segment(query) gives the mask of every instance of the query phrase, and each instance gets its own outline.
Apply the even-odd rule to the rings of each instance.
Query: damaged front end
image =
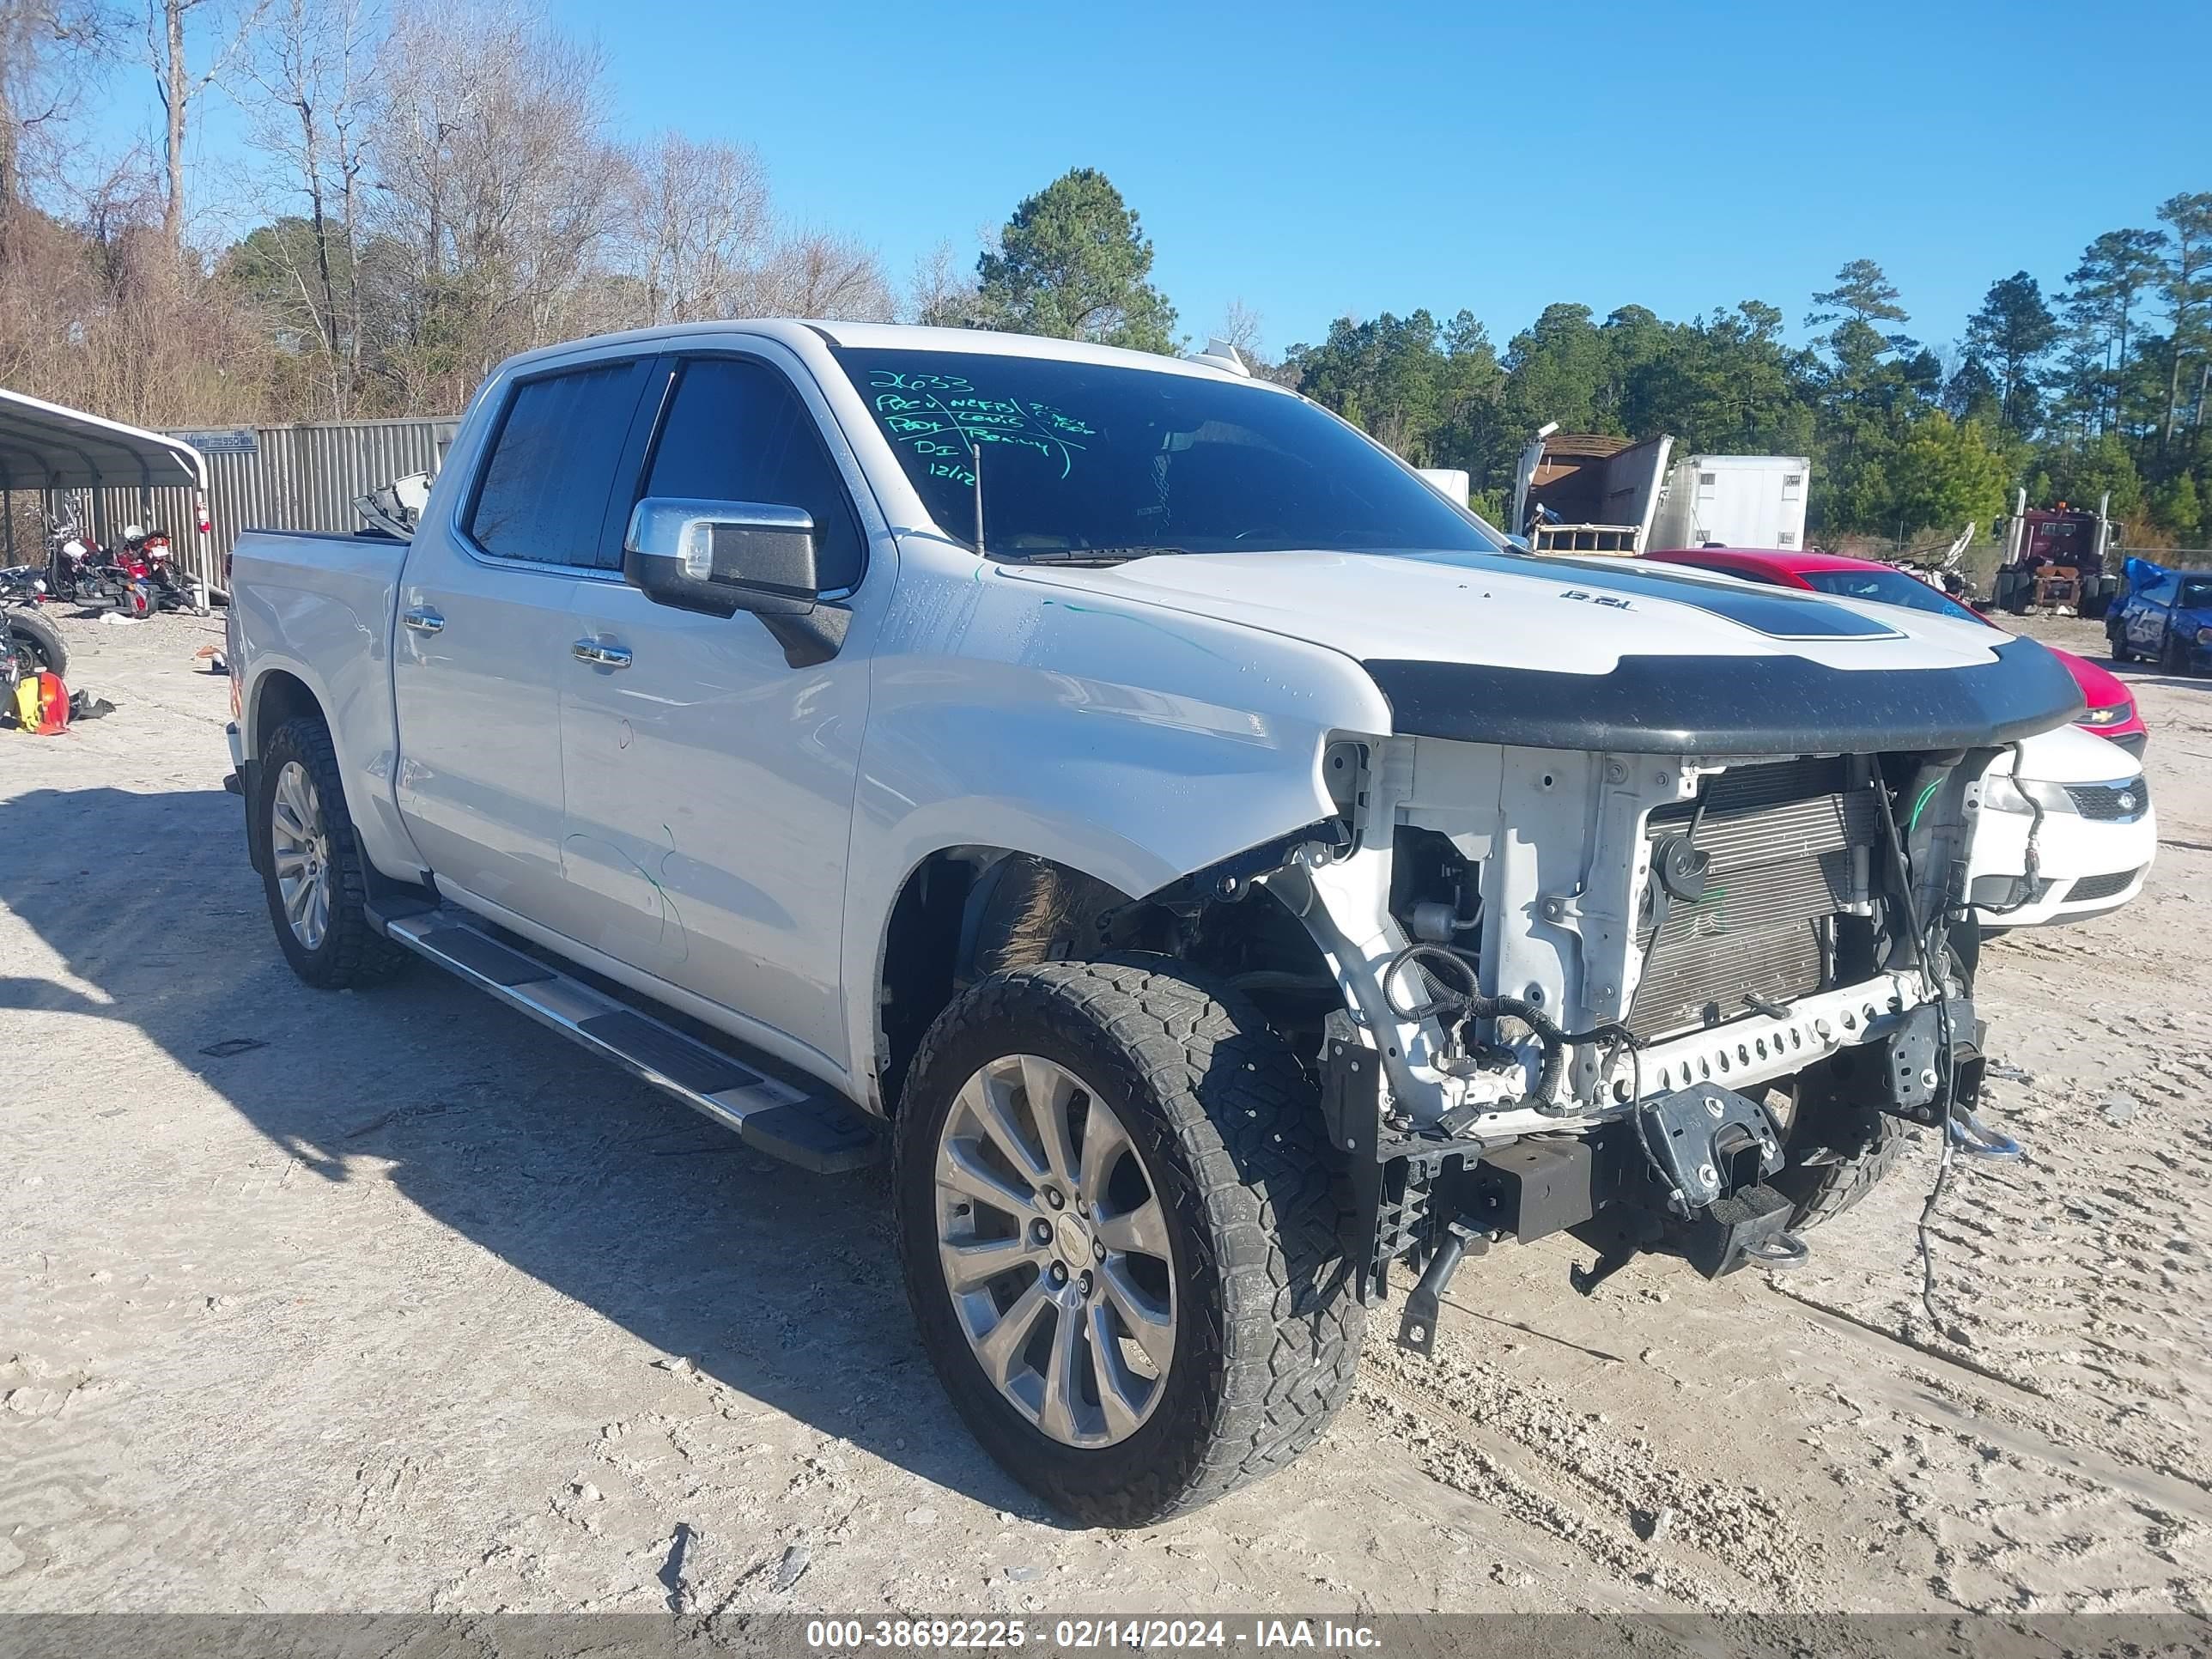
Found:
[[[1394,1267],[1416,1274],[1401,1340],[1425,1350],[1443,1286],[1465,1255],[1566,1231],[1597,1250],[1597,1267],[1574,1278],[1584,1292],[1644,1249],[1680,1254],[1708,1275],[1803,1261],[1793,1197],[1775,1183],[1793,1161],[1817,1156],[1821,1112],[1870,1109],[1925,1127],[1970,1108],[1978,1084],[1980,1028],[1970,997],[1974,943],[1964,885],[1972,817],[1966,800],[1998,748],[1714,757],[1532,749],[1420,736],[1341,741],[1323,759],[1342,813],[1334,834],[1308,838],[1257,879],[1305,923],[1338,978],[1343,1006],[1326,1019],[1318,1062],[1325,1121],[1349,1165],[1356,1211],[1350,1250],[1364,1300],[1383,1295]]]

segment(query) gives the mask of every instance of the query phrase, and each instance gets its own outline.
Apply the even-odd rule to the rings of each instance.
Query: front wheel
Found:
[[[2128,642],[2124,629],[2109,629],[2108,634],[2110,659],[2116,663],[2127,664],[2135,660],[2135,653]]]
[[[1170,958],[1130,957],[1021,967],[983,979],[938,1017],[916,1057],[898,1121],[894,1174],[903,1272],[924,1346],[957,1409],[987,1450],[1019,1481],[1075,1519],[1095,1525],[1140,1526],[1195,1507],[1289,1463],[1318,1437],[1352,1386],[1364,1320],[1342,1246],[1347,1187],[1322,1133],[1317,1103],[1289,1047],[1240,1001],[1212,992]]]
[[[1771,1185],[1792,1203],[1790,1231],[1802,1233],[1838,1218],[1857,1206],[1894,1167],[1904,1152],[1906,1131],[1903,1123],[1872,1107],[1830,1097],[1811,1096],[1795,1080],[1768,1095],[1784,1117],[1789,1164],[1771,1179]]]
[[[2164,636],[2160,655],[2160,668],[2166,674],[2179,677],[2187,674],[2189,653],[2187,641],[2169,627]]]

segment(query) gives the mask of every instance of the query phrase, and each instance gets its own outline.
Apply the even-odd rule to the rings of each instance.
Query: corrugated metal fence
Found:
[[[199,573],[219,586],[222,558],[242,530],[254,526],[346,532],[360,527],[352,499],[399,476],[437,470],[459,425],[453,419],[397,419],[213,429],[168,429],[204,453],[210,474],[210,568]],[[88,493],[92,534],[105,545],[119,542],[124,527],[132,523],[167,528],[180,558],[191,568],[198,562],[191,493],[183,489],[117,488]],[[40,558],[40,550],[18,546],[17,560]]]

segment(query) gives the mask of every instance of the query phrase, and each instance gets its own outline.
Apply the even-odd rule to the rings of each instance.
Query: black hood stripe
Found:
[[[1888,752],[1988,746],[2065,725],[2083,711],[2083,698],[2063,663],[2035,641],[2015,637],[1994,647],[1996,661],[1957,668],[1845,671],[1796,657],[1626,656],[1607,674],[1594,675],[1437,661],[1378,659],[1364,664],[1390,704],[1396,733],[1474,742],[1583,751],[1711,755]]]
[[[1765,587],[1681,571],[1657,568],[1622,559],[1571,560],[1530,555],[1422,555],[1431,562],[1525,580],[1557,581],[1562,598],[1572,597],[1575,590],[1589,590],[1629,599],[1644,599],[1687,605],[1777,640],[1895,639],[1904,636],[1897,628],[1808,592]]]

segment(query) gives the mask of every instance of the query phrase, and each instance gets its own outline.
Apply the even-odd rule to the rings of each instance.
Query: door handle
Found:
[[[572,653],[577,659],[597,666],[612,669],[625,668],[631,664],[632,652],[623,646],[604,644],[594,639],[578,639],[572,646]]]
[[[429,606],[416,606],[403,613],[402,620],[409,629],[425,634],[434,634],[441,630],[446,623],[441,615]]]

